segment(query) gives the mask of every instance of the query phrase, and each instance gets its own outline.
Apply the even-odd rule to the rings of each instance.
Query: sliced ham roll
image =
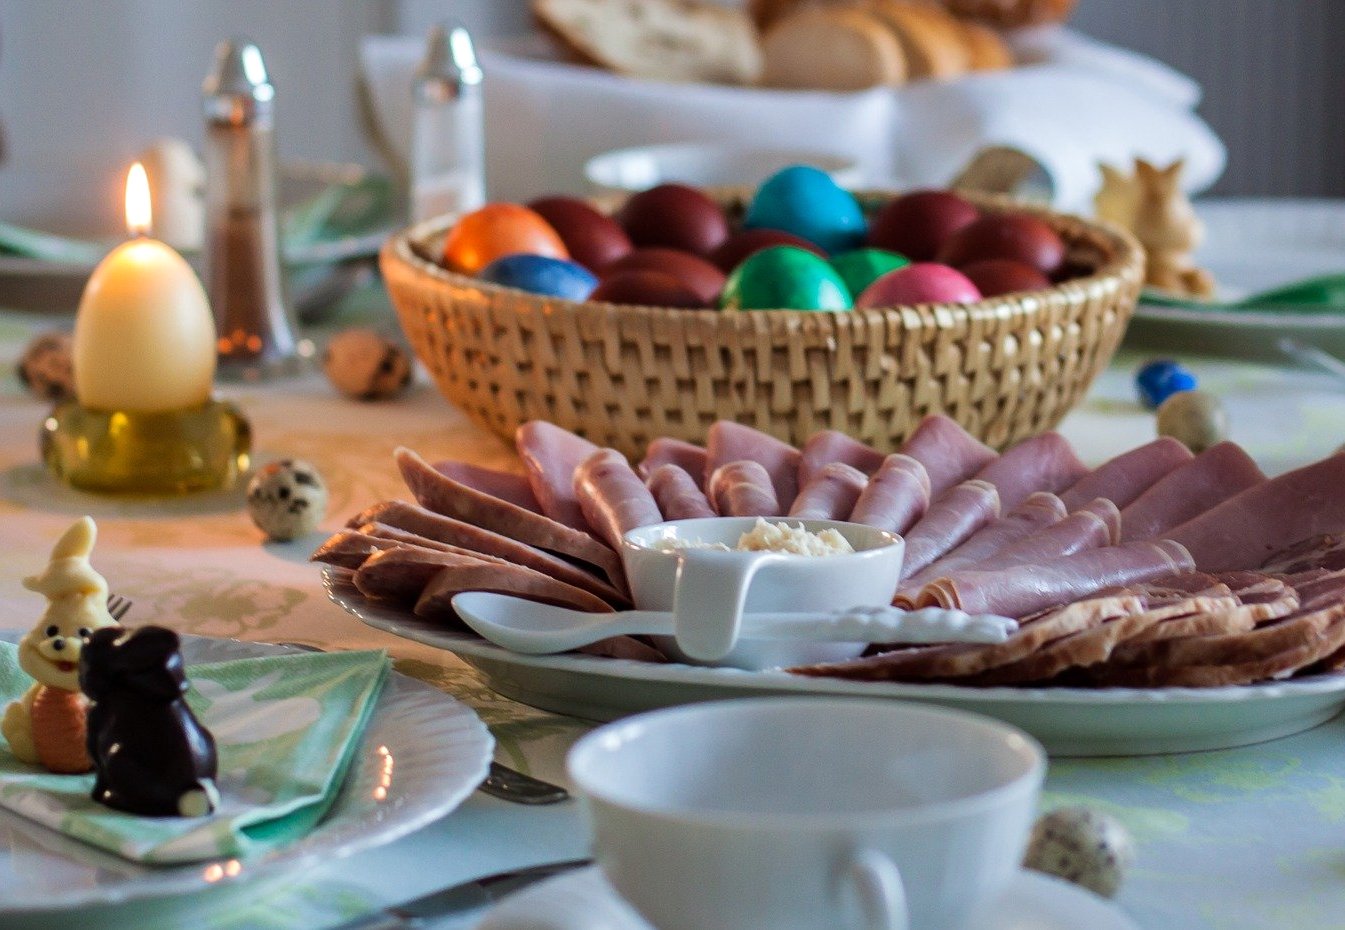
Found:
[[[1081,478],[1060,496],[1071,511],[1080,508],[1097,498],[1106,498],[1123,509],[1169,473],[1191,460],[1193,455],[1184,444],[1170,437],[1161,438],[1115,457]]]
[[[1007,510],[1015,508],[1031,494],[1038,491],[1058,493],[1076,483],[1089,470],[1078,458],[1069,442],[1057,432],[1046,432],[1021,442],[985,466],[975,477],[995,486],[999,494],[1001,506]]]
[[[646,484],[665,520],[675,520],[712,517],[716,515],[707,498],[690,473],[676,464],[666,463],[653,469],[646,478]]]
[[[452,460],[446,460],[434,463],[435,470],[449,478],[489,495],[538,513],[542,512],[540,505],[526,477]]]
[[[996,453],[978,440],[950,418],[940,415],[932,415],[924,418],[913,434],[908,438],[899,451],[916,459],[924,466],[929,478],[932,496],[935,497],[962,481],[974,476],[996,458]]]
[[[657,469],[664,465],[674,465],[685,471],[692,479],[697,488],[703,489],[706,474],[707,454],[703,447],[675,438],[660,437],[653,440],[648,444],[645,457],[637,467],[637,472],[647,480]]]
[[[1088,507],[1076,511],[1057,523],[998,551],[979,566],[980,570],[996,571],[1021,565],[1048,564],[1056,559],[1088,550],[1116,545],[1119,541],[1120,514],[1113,502],[1099,499]]]
[[[350,520],[350,526],[370,535],[379,535],[379,531],[370,527],[385,527],[399,530],[420,540],[418,544],[431,548],[446,545],[502,559],[543,573],[594,594],[615,606],[627,606],[630,600],[612,585],[575,564],[552,553],[521,542],[508,536],[448,517],[411,503],[402,501],[389,501],[373,505]]]
[[[857,501],[870,480],[863,471],[842,462],[831,462],[820,469],[805,483],[789,512],[789,516],[801,519],[847,520],[853,511]]]
[[[724,465],[744,461],[755,461],[769,474],[779,509],[772,516],[784,514],[792,504],[798,492],[798,474],[801,455],[798,449],[761,431],[730,421],[720,420],[710,427],[707,438],[706,487],[712,501],[716,496],[710,489],[710,476]]]
[[[568,527],[586,532],[590,529],[574,492],[573,481],[574,472],[582,462],[597,451],[599,447],[580,436],[546,421],[534,420],[520,424],[515,433],[516,449],[524,464],[527,480],[544,515]]]
[[[1230,441],[1213,446],[1156,483],[1122,511],[1122,541],[1153,539],[1248,488],[1264,482],[1265,476],[1243,449]]]
[[[849,521],[863,524],[902,535],[919,521],[929,507],[931,496],[930,479],[923,465],[913,457],[900,453],[895,453],[886,457],[860,494],[849,517]]]
[[[897,597],[908,596],[912,598],[924,584],[938,577],[963,568],[975,568],[1000,550],[1032,535],[1064,519],[1068,515],[1063,502],[1053,494],[1039,492],[1032,495],[1011,512],[982,528],[960,545],[923,569],[904,580]]]
[[[431,551],[451,551],[451,548],[426,539],[415,543],[404,543],[392,538],[380,537],[360,530],[346,529],[333,534],[310,556],[310,560],[353,570],[359,568],[374,552],[401,547],[419,548]],[[461,554],[471,555],[472,553],[462,550]]]
[[[1202,571],[1218,572],[1260,566],[1273,555],[1299,542],[1319,535],[1339,533],[1345,524],[1345,453],[1337,455],[1250,487],[1170,531],[1167,535],[1188,548]]]
[[[1055,605],[1079,600],[1105,588],[1140,583],[1191,570],[1195,566],[1191,554],[1181,545],[1168,539],[1154,542],[1138,542],[1084,551],[1043,564],[1018,566],[1000,571],[968,571],[938,580],[925,588],[917,605],[962,609],[970,613],[986,613],[1018,618]]]
[[[754,516],[772,517],[784,515],[769,472],[757,461],[738,461],[724,464],[711,474],[707,487],[708,495],[719,516]]]
[[[933,502],[926,513],[905,536],[906,547],[902,578],[908,578],[960,545],[981,529],[999,517],[1000,509],[998,494],[994,485],[976,479],[972,479],[954,486]]]
[[[440,474],[413,451],[400,446],[394,453],[394,458],[405,482],[415,498],[422,506],[448,517],[480,527],[529,545],[576,559],[599,568],[616,587],[624,587],[624,576],[620,560],[615,551],[589,534],[478,491]]]
[[[662,522],[662,513],[649,490],[622,454],[615,449],[601,449],[583,462],[575,471],[573,480],[575,493],[588,524],[593,527],[599,536],[615,549],[619,549],[623,535],[631,529]]]
[[[872,475],[884,461],[884,454],[838,431],[827,430],[815,434],[807,440],[801,451],[798,480],[800,487],[805,487],[822,468],[831,463],[844,463],[866,476]]]

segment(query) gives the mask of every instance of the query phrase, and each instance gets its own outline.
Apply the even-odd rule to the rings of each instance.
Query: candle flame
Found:
[[[147,175],[144,167],[139,161],[131,166],[127,179],[125,199],[125,213],[128,230],[133,235],[148,235],[152,226],[152,215],[150,194]]]

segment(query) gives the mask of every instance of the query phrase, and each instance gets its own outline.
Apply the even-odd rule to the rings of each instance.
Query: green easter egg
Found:
[[[831,263],[844,281],[852,295],[857,295],[863,292],[873,281],[889,272],[909,265],[911,260],[898,253],[878,248],[863,248],[837,255],[831,259]]]
[[[844,280],[826,260],[806,250],[791,246],[776,246],[756,252],[741,263],[730,275],[721,294],[720,307],[725,310],[791,309],[815,311],[843,311],[852,309],[853,300]]]

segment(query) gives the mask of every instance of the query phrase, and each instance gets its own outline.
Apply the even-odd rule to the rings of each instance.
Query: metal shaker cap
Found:
[[[434,25],[429,34],[424,55],[416,73],[416,93],[423,98],[442,100],[460,97],[482,83],[483,75],[476,58],[473,42],[466,28],[456,22]]]
[[[235,38],[222,41],[215,48],[213,64],[203,84],[205,118],[211,121],[241,126],[269,122],[272,114],[275,91],[270,81],[260,50],[256,44],[246,39]]]

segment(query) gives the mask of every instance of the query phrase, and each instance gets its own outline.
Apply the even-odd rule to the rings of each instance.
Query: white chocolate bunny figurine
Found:
[[[1214,281],[1209,273],[1195,265],[1191,256],[1203,239],[1204,228],[1179,183],[1185,160],[1180,159],[1165,168],[1159,168],[1138,157],[1135,163],[1135,203],[1131,229],[1147,252],[1146,285],[1182,295],[1210,298],[1214,292]]]

